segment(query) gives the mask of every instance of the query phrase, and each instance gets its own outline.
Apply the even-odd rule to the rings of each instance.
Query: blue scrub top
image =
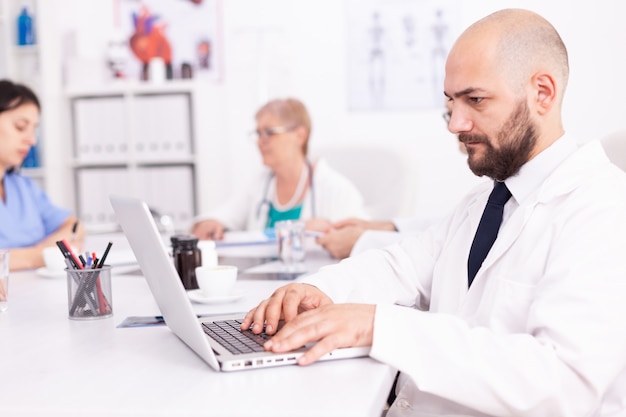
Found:
[[[29,247],[38,243],[61,226],[70,215],[71,211],[54,206],[43,190],[31,179],[14,172],[5,174],[3,178],[6,202],[0,201],[0,248],[12,248]]]

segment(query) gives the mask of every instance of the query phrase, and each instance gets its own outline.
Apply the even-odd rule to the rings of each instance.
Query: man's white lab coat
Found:
[[[410,237],[383,250],[373,250],[326,268],[304,280],[317,286],[337,301],[377,303],[371,356],[401,370],[397,397],[387,416],[473,415],[552,417],[573,416],[622,416],[626,414],[626,174],[610,164],[600,145],[594,141],[574,152],[522,201],[502,226],[498,237],[469,290],[467,286],[467,259],[472,240],[491,189],[490,185],[480,186],[464,200],[450,217],[418,237]]]

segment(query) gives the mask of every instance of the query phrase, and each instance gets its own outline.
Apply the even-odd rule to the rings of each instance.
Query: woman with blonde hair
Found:
[[[297,219],[306,220],[308,230],[324,230],[330,222],[353,216],[367,216],[364,209],[363,198],[357,188],[345,177],[333,169],[322,159],[312,162],[307,157],[311,126],[309,113],[302,102],[293,98],[271,100],[257,111],[255,134],[265,170],[254,178],[246,190],[237,191],[230,201],[213,211],[198,217],[192,231],[199,239],[221,239],[225,230],[259,230],[272,229],[276,221]]]

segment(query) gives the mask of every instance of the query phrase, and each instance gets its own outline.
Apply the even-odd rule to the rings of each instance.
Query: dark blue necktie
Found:
[[[503,182],[495,182],[494,187],[489,197],[474,238],[470,251],[468,261],[468,287],[471,286],[473,280],[496,239],[502,220],[504,206],[511,196],[511,193]]]

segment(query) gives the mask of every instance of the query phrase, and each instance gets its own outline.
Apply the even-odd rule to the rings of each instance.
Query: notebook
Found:
[[[212,368],[217,371],[234,371],[296,364],[297,360],[309,346],[305,346],[295,351],[278,354],[266,351],[253,345],[264,342],[250,332],[241,332],[236,329],[243,318],[242,314],[198,318],[185,291],[162,238],[146,203],[138,199],[115,196],[110,196],[110,200],[118,221],[132,249],[168,327],[181,340]],[[341,359],[368,356],[370,347],[339,348],[319,360]],[[220,342],[220,338],[225,338],[222,333],[230,331],[233,335],[249,339],[239,343],[249,347],[249,352],[245,347],[227,348]],[[230,325],[234,326],[235,332],[226,328]]]

